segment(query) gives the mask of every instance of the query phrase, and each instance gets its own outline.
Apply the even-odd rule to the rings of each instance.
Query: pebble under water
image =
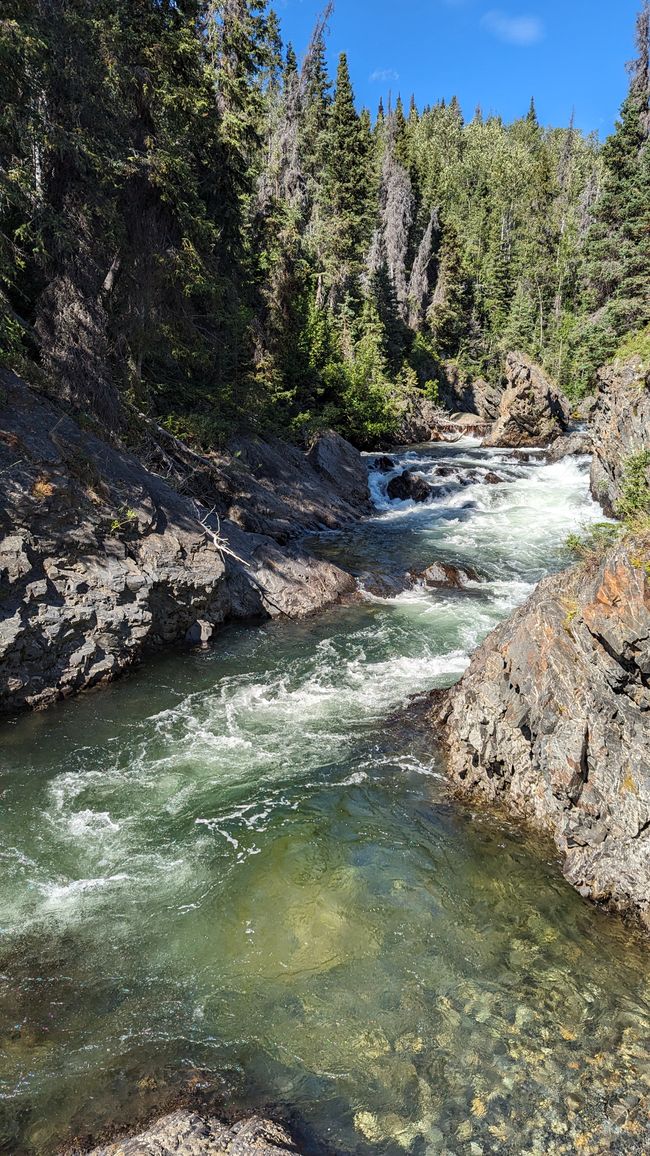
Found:
[[[312,539],[313,548],[367,578],[424,568],[435,560],[476,567],[482,579],[464,592],[414,591],[337,608],[307,622],[225,629],[210,652],[179,654],[145,666],[120,684],[52,710],[4,724],[0,738],[3,839],[0,885],[0,1152],[51,1156],[72,1140],[161,1111],[172,1100],[213,1095],[216,1108],[272,1109],[297,1125],[303,1151],[454,1156],[648,1152],[650,987],[644,947],[623,924],[586,905],[563,880],[549,848],[449,800],[432,730],[398,713],[411,696],[457,680],[478,643],[547,573],[568,563],[563,544],[569,533],[603,516],[588,496],[587,462],[572,459],[550,466],[467,442],[403,453],[398,462],[421,470],[437,488],[424,506],[386,500],[387,475],[371,477],[378,515],[362,525]],[[487,470],[503,480],[487,485]]]

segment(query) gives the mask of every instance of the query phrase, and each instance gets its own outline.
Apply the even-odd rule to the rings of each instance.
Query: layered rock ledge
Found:
[[[336,434],[325,434],[307,457],[294,447],[254,440],[241,443],[232,454],[206,459],[183,447],[152,438],[147,453],[137,456],[98,437],[16,377],[5,372],[0,385],[0,712],[39,707],[114,678],[148,653],[179,641],[206,642],[225,620],[280,616],[303,617],[355,590],[354,579],[338,567],[310,555],[295,539],[304,531],[336,527],[370,511],[366,466],[357,451]]]
[[[623,912],[635,913],[650,927],[650,547],[648,541],[620,544],[600,561],[592,561],[543,581],[529,601],[491,634],[476,654],[462,681],[444,696],[442,706],[433,713],[446,749],[449,774],[464,794],[506,806],[508,812],[551,834],[561,854],[565,877],[586,897]]]
[[[180,1111],[165,1117],[137,1136],[95,1148],[89,1156],[285,1156],[298,1153],[293,1140],[281,1126],[273,1122],[255,1117],[230,1126],[213,1119],[206,1119],[187,1111]]]

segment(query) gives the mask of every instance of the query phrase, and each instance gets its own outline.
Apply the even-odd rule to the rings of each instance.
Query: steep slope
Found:
[[[328,473],[315,466],[293,447],[249,442],[228,458],[202,459],[182,446],[175,458],[158,446],[156,468],[166,475],[146,469],[138,458],[90,433],[12,374],[2,376],[0,402],[0,710],[40,707],[80,690],[111,679],[148,652],[181,641],[205,642],[225,619],[286,615],[301,618],[355,589],[353,579],[339,568],[313,557],[290,539],[304,530],[348,522],[369,509],[366,468],[356,451],[335,434],[323,436],[320,457],[327,456]]]

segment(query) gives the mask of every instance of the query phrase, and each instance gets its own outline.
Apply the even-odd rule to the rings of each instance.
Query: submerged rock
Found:
[[[404,472],[391,480],[387,487],[387,496],[393,500],[410,500],[421,503],[426,502],[433,492],[432,488],[421,475],[414,474],[408,470]]]
[[[559,392],[549,381],[542,370],[521,353],[508,353],[506,360],[506,373],[507,387],[500,400],[498,420],[484,441],[486,446],[513,448],[528,446],[546,446],[564,433],[568,425],[569,409],[568,404]]]
[[[288,1133],[279,1124],[256,1117],[229,1126],[213,1119],[205,1119],[190,1111],[179,1111],[165,1117],[137,1136],[95,1148],[88,1156],[276,1156],[297,1153],[297,1148]]]
[[[544,581],[529,601],[485,640],[459,684],[444,695],[444,705],[435,716],[446,748],[449,773],[464,793],[503,804],[508,810],[552,834],[563,858],[565,877],[584,895],[623,911],[635,911],[650,925],[650,553],[647,542],[614,547],[601,561],[583,565]]]

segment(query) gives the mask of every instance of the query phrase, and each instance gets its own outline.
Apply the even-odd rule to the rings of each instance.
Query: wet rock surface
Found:
[[[389,482],[386,490],[388,497],[394,500],[409,500],[421,503],[426,501],[431,496],[432,488],[421,475],[414,474],[411,470],[406,470]]]
[[[478,574],[472,567],[460,567],[440,562],[435,562],[421,573],[413,576],[429,588],[445,588],[464,589],[471,583],[481,581]]]
[[[569,408],[566,401],[545,375],[542,370],[521,353],[512,352],[507,355],[505,371],[507,386],[500,400],[497,420],[485,440],[485,446],[516,448],[528,446],[546,446],[562,435],[568,427]]]
[[[626,464],[629,458],[650,448],[650,373],[639,356],[624,362],[618,362],[599,370],[599,392],[590,414],[590,424],[594,445],[594,454],[591,479],[593,495],[611,516],[621,496]]]
[[[206,1119],[189,1111],[180,1111],[165,1117],[137,1136],[93,1149],[89,1156],[273,1156],[298,1152],[291,1137],[280,1125],[257,1116],[230,1126],[213,1119]]]
[[[200,485],[201,501],[183,492],[184,478],[162,478],[125,450],[102,441],[11,374],[3,374],[0,416],[0,611],[0,711],[42,706],[113,678],[150,651],[184,641],[205,643],[224,620],[276,616],[304,617],[356,588],[351,576],[329,562],[318,560],[289,539],[303,529],[341,524],[365,513],[368,503],[366,468],[359,454],[335,435],[325,435],[321,452],[313,452],[313,466],[295,448],[249,442],[236,456],[188,470],[193,485]]]
[[[598,564],[584,565],[544,581],[529,601],[485,640],[460,683],[444,696],[443,706],[434,715],[447,750],[449,773],[463,792],[505,805],[510,812],[551,833],[562,856],[564,875],[584,896],[650,922],[650,678],[650,553],[647,542],[617,546]]]
[[[547,462],[554,463],[570,456],[583,455],[590,455],[594,449],[593,437],[588,430],[580,430],[559,438],[550,446],[545,455]]]

